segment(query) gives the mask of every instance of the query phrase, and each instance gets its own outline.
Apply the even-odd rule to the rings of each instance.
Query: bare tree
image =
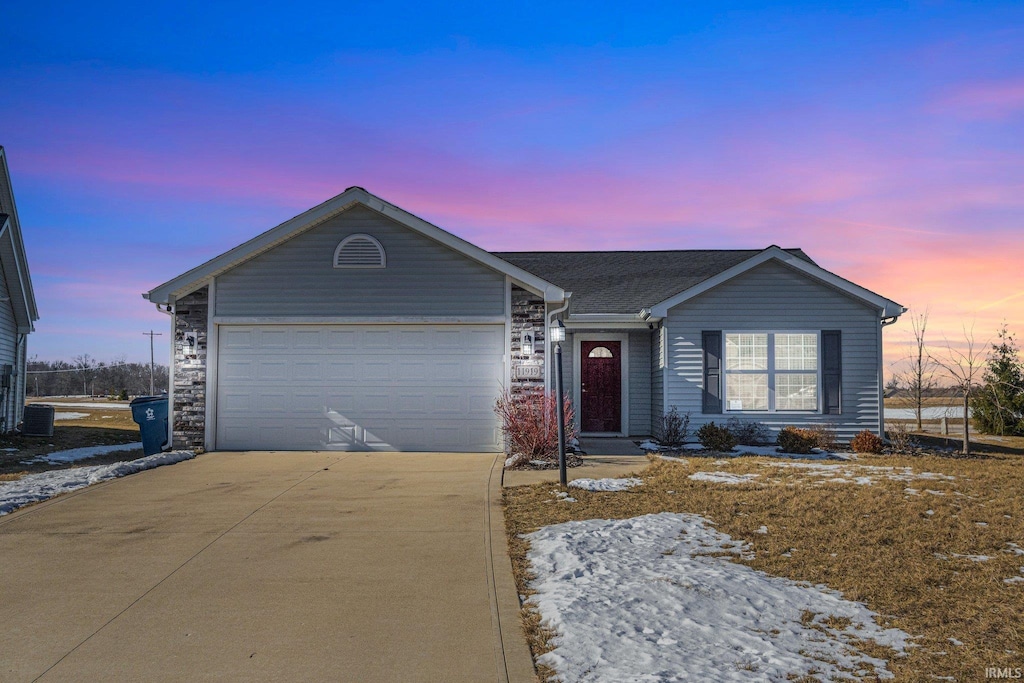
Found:
[[[89,383],[95,379],[97,367],[96,361],[88,353],[74,357],[72,361],[75,368],[79,369],[78,376],[83,384],[83,395],[90,395]]]
[[[935,375],[939,366],[928,353],[926,341],[926,334],[929,312],[926,308],[925,311],[911,317],[913,340],[913,349],[904,362],[905,371],[894,376],[899,386],[907,392],[903,402],[915,411],[917,432],[923,430],[923,409],[925,396],[938,385]]]
[[[952,381],[962,399],[964,428],[962,455],[970,456],[970,403],[973,391],[981,386],[985,362],[983,350],[989,346],[988,342],[976,345],[972,323],[970,330],[963,328],[965,342],[962,350],[955,348],[947,339],[945,343],[945,354],[940,358],[929,355],[930,360],[940,366]]]

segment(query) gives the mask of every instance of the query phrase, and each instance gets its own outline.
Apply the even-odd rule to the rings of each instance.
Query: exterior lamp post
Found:
[[[560,485],[564,490],[567,486],[564,419],[564,404],[561,342],[565,340],[565,327],[561,320],[556,320],[549,331],[551,341],[555,343],[555,378],[558,454]]]

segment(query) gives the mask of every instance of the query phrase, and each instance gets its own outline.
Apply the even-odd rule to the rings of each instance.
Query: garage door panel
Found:
[[[499,325],[471,326],[396,325],[392,326],[280,326],[223,326],[219,334],[217,447],[225,449],[274,449],[493,451],[500,449],[500,436],[493,407],[503,380],[504,327]]]

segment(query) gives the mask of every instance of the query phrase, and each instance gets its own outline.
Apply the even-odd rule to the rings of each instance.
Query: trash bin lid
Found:
[[[134,405],[155,402],[167,401],[167,395],[163,395],[161,396],[141,396],[134,399],[130,402],[130,405]]]

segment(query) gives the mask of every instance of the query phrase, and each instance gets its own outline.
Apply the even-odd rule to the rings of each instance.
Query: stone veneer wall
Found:
[[[511,369],[511,395],[518,395],[529,392],[543,391],[544,382],[546,347],[545,306],[544,299],[514,285],[511,294],[511,319],[512,324],[511,337],[512,350]],[[532,326],[534,333],[534,346],[532,355],[524,354],[522,345],[523,329]],[[539,375],[535,378],[520,377],[518,368],[524,366],[534,366],[539,368]]]
[[[204,287],[176,301],[174,320],[174,343],[173,396],[172,416],[173,422],[173,448],[202,449],[205,444],[205,417],[207,378],[208,287]],[[193,354],[185,355],[186,337],[195,335],[195,344]]]

